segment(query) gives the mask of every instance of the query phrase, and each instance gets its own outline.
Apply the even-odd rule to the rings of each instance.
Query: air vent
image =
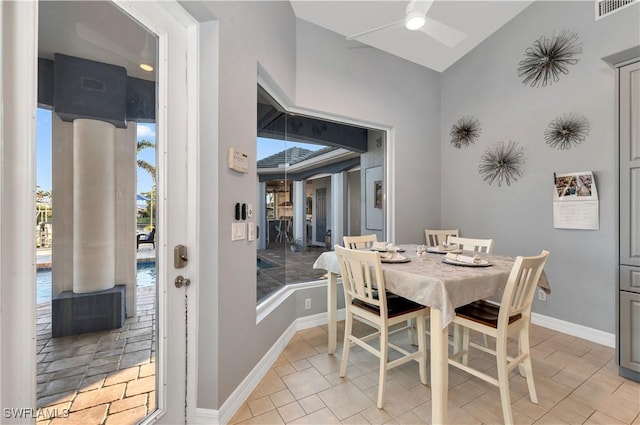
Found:
[[[596,0],[595,4],[596,8],[595,13],[595,19],[597,20],[611,14],[636,2],[636,0]]]

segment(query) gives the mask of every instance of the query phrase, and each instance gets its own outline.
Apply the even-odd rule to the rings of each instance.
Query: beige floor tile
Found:
[[[275,407],[280,407],[284,405],[289,404],[295,401],[294,397],[288,389],[283,390],[270,395],[270,398]]]
[[[291,364],[297,372],[298,371],[308,369],[312,367],[313,367],[309,361],[305,358],[301,359],[299,359],[291,362]]]
[[[265,395],[265,397],[260,398],[249,401],[248,404],[250,410],[253,416],[258,416],[262,414],[275,409],[275,407],[273,403],[269,397]]]
[[[356,414],[342,421],[341,423],[345,425],[369,425],[370,423],[360,414]]]
[[[291,362],[309,357],[317,354],[314,348],[308,343],[304,339],[300,338],[301,339],[289,343],[283,352],[284,356]]]
[[[285,376],[290,374],[296,372],[296,369],[288,362],[284,363],[286,364],[280,364],[282,365],[273,368],[278,375],[279,376]]]
[[[318,393],[317,395],[338,419],[342,420],[374,405],[374,402],[370,399],[356,386],[352,383],[348,382]]]
[[[273,410],[258,416],[250,418],[238,423],[244,425],[254,425],[252,424],[258,425],[262,424],[267,425],[275,425],[286,424],[279,415],[276,410]]]
[[[270,369],[265,375],[249,397],[248,400],[259,398],[278,392],[287,388],[285,384],[282,380],[276,373],[273,369]]]
[[[393,419],[393,417],[383,409],[378,409],[374,403],[372,406],[360,412],[360,413],[368,423],[373,424],[383,424]]]
[[[306,397],[298,401],[307,414],[310,414],[326,407],[322,400],[315,394],[308,397]]]
[[[337,356],[332,356],[324,354],[318,354],[307,358],[310,364],[323,375],[326,375],[335,372],[339,371],[340,363],[340,358]]]
[[[233,425],[242,422],[251,418],[252,418],[252,414],[251,411],[248,406],[248,403],[243,403],[236,413],[234,415],[229,422],[229,425]]]
[[[331,387],[329,383],[318,371],[313,368],[309,368],[283,377],[282,380],[286,385],[296,399],[301,399],[317,393]]]
[[[623,424],[626,422],[621,422],[617,420],[598,411],[596,411],[583,423],[586,425],[614,425]]]
[[[574,424],[575,423],[583,423],[595,410],[569,397],[568,397],[549,410],[550,414],[566,423]]]
[[[300,424],[319,425],[323,425],[340,424],[340,422],[327,407],[310,414],[302,417],[298,419],[291,422],[290,423],[295,425]]]
[[[294,401],[294,402],[285,405],[278,408],[277,410],[280,416],[281,416],[285,423],[289,423],[306,415],[306,413],[300,405],[299,403]]]
[[[562,425],[566,424],[569,425],[578,422],[567,422],[559,418],[552,415],[553,414],[547,413],[549,414],[546,414],[535,422],[535,425]]]

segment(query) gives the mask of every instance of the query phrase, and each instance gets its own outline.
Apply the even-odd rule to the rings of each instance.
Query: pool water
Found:
[[[38,270],[36,274],[37,292],[37,304],[50,301],[51,297],[51,286],[52,274],[51,269],[45,269],[43,270]],[[155,286],[156,280],[156,270],[155,263],[142,263],[137,265],[137,287],[148,287]]]

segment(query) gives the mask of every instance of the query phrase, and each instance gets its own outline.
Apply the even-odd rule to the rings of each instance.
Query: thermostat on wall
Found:
[[[234,148],[229,148],[229,157],[228,162],[229,168],[242,173],[248,173],[248,165],[249,167],[248,155],[239,151]]]

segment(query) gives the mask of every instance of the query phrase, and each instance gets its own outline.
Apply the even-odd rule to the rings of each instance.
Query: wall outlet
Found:
[[[544,293],[544,290],[540,288],[538,288],[538,300],[542,301],[546,301],[547,299],[547,295],[545,291]]]
[[[311,309],[311,298],[307,298],[306,300],[305,298],[305,303],[304,307],[306,311],[307,310]]]

